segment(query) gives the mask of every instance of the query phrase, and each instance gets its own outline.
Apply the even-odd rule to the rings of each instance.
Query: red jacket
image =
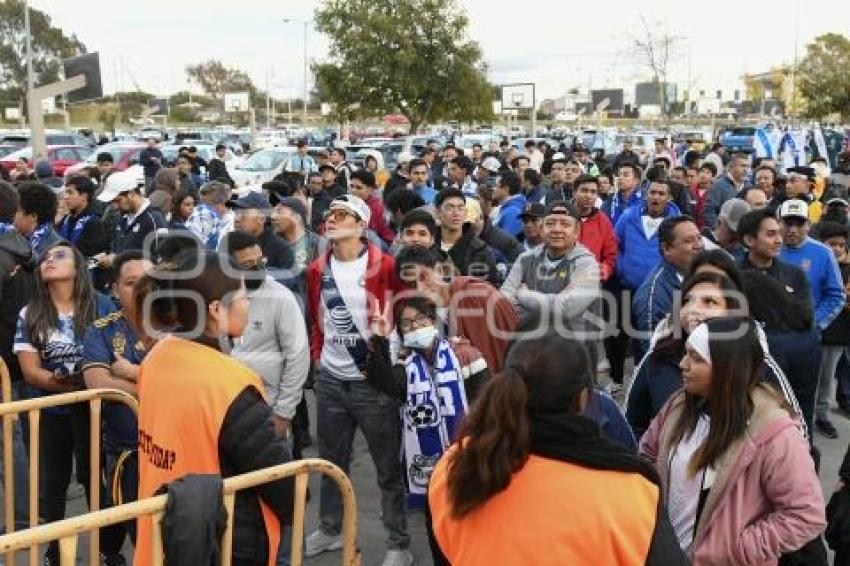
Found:
[[[615,271],[616,261],[618,250],[618,241],[612,225],[607,215],[595,209],[591,215],[582,219],[579,240],[595,257],[600,267],[600,282],[606,281]]]
[[[387,303],[392,301],[392,295],[400,289],[395,273],[394,260],[392,256],[382,253],[376,246],[369,244],[368,249],[367,271],[365,283],[365,291],[367,295],[367,310],[369,318],[373,313],[374,303],[376,297],[382,311]],[[314,260],[307,269],[308,308],[310,317],[310,347],[311,357],[315,362],[320,359],[324,341],[323,330],[324,326],[323,315],[324,306],[321,297],[321,282],[322,274],[332,252],[330,247],[327,252]]]
[[[388,226],[384,215],[385,209],[381,199],[373,195],[365,203],[370,207],[370,219],[368,227],[376,233],[382,240],[388,244],[392,244],[396,237],[395,233]]]

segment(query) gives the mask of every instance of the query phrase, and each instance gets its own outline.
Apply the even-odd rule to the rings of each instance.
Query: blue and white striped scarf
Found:
[[[407,479],[410,493],[424,496],[427,492],[428,483],[438,460],[453,441],[458,427],[468,408],[461,365],[447,340],[440,338],[435,357],[435,367],[431,368],[429,364],[421,354],[415,352],[408,357],[405,364],[408,381],[407,386],[407,401],[403,409],[404,444]]]

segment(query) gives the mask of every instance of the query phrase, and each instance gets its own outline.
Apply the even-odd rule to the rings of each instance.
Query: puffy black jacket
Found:
[[[246,388],[233,402],[226,413],[219,436],[219,458],[222,474],[225,478],[288,462],[291,457],[282,439],[276,434],[271,421],[272,410],[254,388]],[[257,488],[238,492],[234,509],[233,560],[237,564],[264,566],[268,563],[268,539],[260,505],[260,498],[272,509],[282,524],[292,525],[292,512],[294,497],[294,480],[290,479],[265,484]]]
[[[13,352],[13,345],[18,313],[29,301],[32,295],[34,280],[34,275],[30,264],[32,253],[29,243],[18,232],[8,232],[0,235],[0,355],[10,371],[11,378],[14,382],[23,378],[17,357]]]
[[[228,184],[232,187],[235,187],[235,183],[227,170],[225,162],[217,157],[210,160],[207,167],[208,180],[216,180],[224,182]]]
[[[503,278],[497,268],[494,257],[488,245],[475,234],[474,226],[470,223],[464,223],[461,237],[448,252],[451,261],[461,275],[472,276],[488,282],[496,288],[500,288]],[[437,248],[440,246],[440,233],[438,232]]]

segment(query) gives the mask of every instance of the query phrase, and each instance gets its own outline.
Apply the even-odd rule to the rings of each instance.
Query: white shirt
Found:
[[[654,218],[648,215],[641,215],[642,223],[644,232],[647,240],[651,239],[657,231],[660,225],[664,221],[664,216]]]
[[[332,254],[330,260],[330,269],[338,289],[347,309],[340,308],[331,313],[323,312],[324,340],[320,362],[322,366],[334,377],[345,380],[362,380],[362,376],[346,347],[346,343],[351,343],[359,337],[369,339],[369,330],[365,279],[367,270],[368,254],[364,254],[355,260],[346,262],[338,261]],[[322,310],[326,307],[322,298]]]
[[[672,452],[670,460],[669,498],[668,507],[671,523],[682,549],[687,552],[692,545],[695,531],[698,507],[701,493],[703,489],[710,488],[713,481],[713,470],[699,470],[695,475],[690,475],[689,468],[690,460],[707,438],[710,428],[710,420],[708,416],[702,415],[698,420],[693,434],[682,439]]]

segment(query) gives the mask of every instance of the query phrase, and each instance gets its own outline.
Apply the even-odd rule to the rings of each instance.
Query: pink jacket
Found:
[[[781,554],[797,549],[820,534],[825,528],[825,506],[820,485],[809,450],[808,443],[776,396],[763,385],[752,392],[754,410],[744,435],[733,443],[715,464],[716,478],[708,496],[697,526],[693,546],[693,564],[701,566],[740,565],[776,565]],[[671,397],[653,421],[641,441],[640,453],[654,464],[660,476],[665,495],[669,484],[669,466],[673,428],[683,406],[684,394],[680,392]]]

